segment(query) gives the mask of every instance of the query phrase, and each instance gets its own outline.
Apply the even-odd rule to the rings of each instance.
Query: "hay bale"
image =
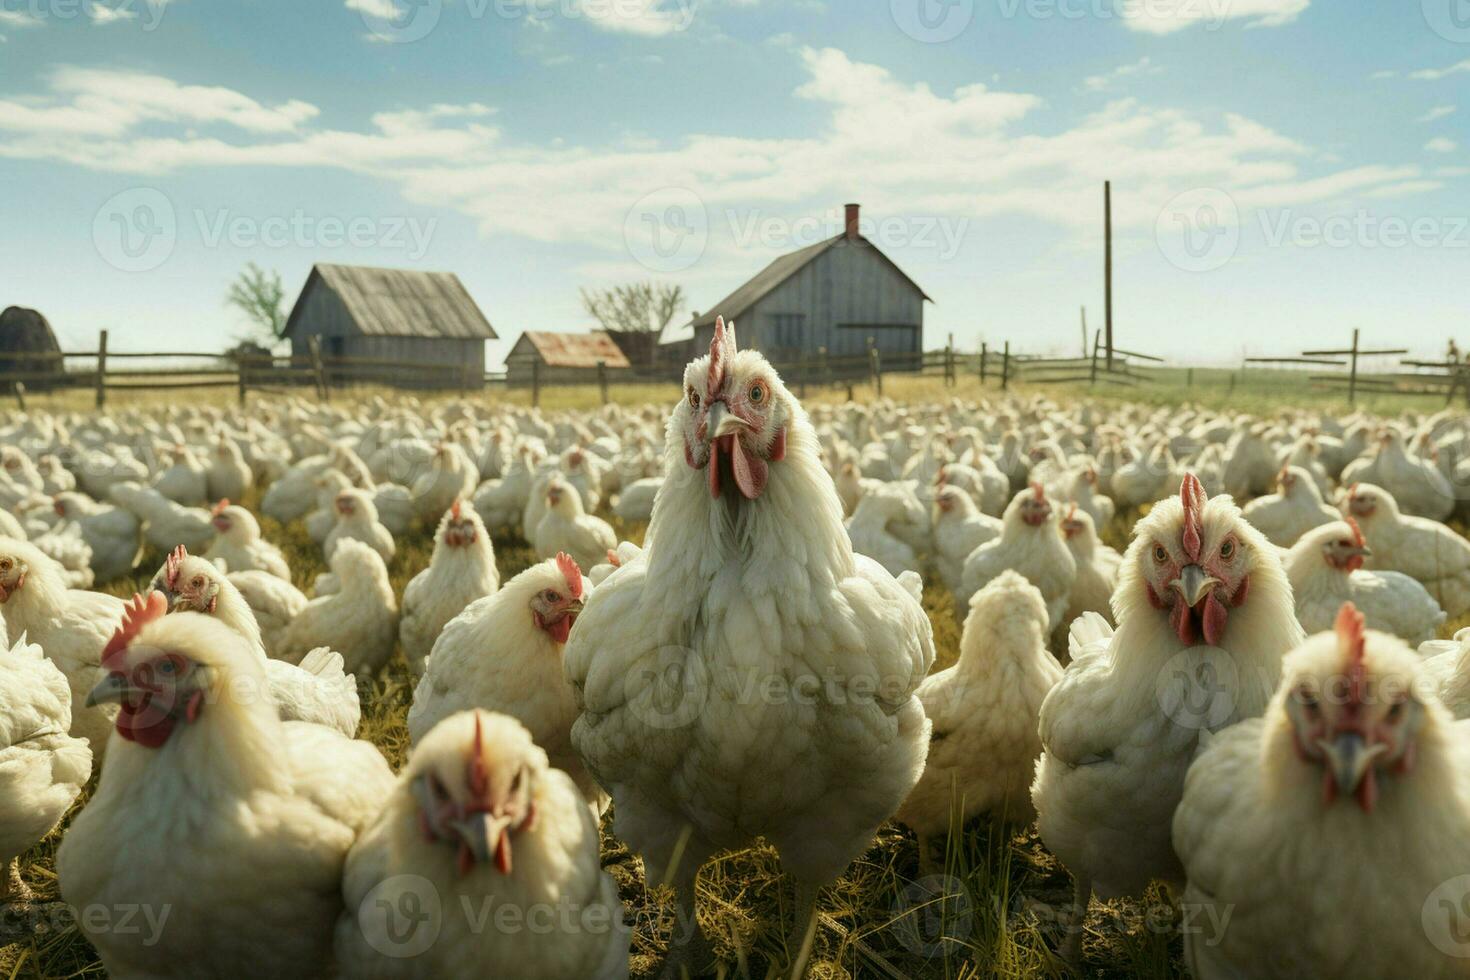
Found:
[[[26,377],[27,388],[33,391],[46,389],[59,382],[63,373],[63,363],[60,354],[61,349],[54,332],[45,317],[36,310],[11,305],[0,313],[0,379],[13,372],[29,375],[38,372],[52,377]],[[17,353],[38,354],[56,354],[53,358],[9,357],[5,355]],[[0,380],[0,384],[8,391],[11,387],[10,381]]]

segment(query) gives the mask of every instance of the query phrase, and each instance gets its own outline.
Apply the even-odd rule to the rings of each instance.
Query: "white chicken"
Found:
[[[908,507],[904,496],[890,491],[890,485],[874,481],[858,501],[852,515],[845,523],[853,551],[877,561],[890,575],[896,576],[906,571],[918,574],[923,566],[914,548],[890,531],[890,525],[905,522],[908,518]]]
[[[29,891],[19,876],[16,859],[57,825],[91,776],[92,755],[85,740],[66,734],[71,723],[71,692],[66,678],[52,661],[45,658],[40,647],[22,636],[3,650],[4,638],[0,636],[0,907],[29,898]]]
[[[456,500],[469,498],[475,491],[479,470],[462,447],[452,442],[442,442],[435,448],[426,471],[416,479],[409,490],[416,518],[421,522],[439,518]]]
[[[1400,572],[1416,580],[1427,589],[1450,619],[1457,619],[1470,611],[1470,542],[1442,524],[1426,518],[1401,514],[1393,496],[1377,486],[1362,483],[1351,486],[1341,505],[1344,513],[1357,521],[1373,554],[1366,567]]]
[[[812,920],[819,891],[869,846],[879,825],[895,812],[919,778],[927,751],[930,725],[914,692],[934,660],[933,641],[916,574],[895,579],[870,559],[853,554],[841,521],[842,508],[808,417],[761,354],[736,349],[734,329],[717,320],[709,354],[686,367],[683,396],[667,424],[665,479],[642,552],[594,589],[566,648],[566,667],[581,709],[571,739],[593,775],[613,796],[616,834],[643,857],[648,881],[671,880],[680,922],[694,922],[694,879],[711,854],[762,837],[773,845],[796,883],[795,919],[786,950],[796,960]],[[669,978],[705,967],[698,929],[677,934],[663,973]]]
[[[258,570],[289,581],[290,569],[279,547],[262,538],[258,521],[246,508],[230,503],[228,499],[223,499],[212,509],[212,522],[217,534],[204,557],[212,561],[222,561],[229,572]]]
[[[86,698],[99,673],[100,651],[120,619],[124,605],[121,599],[99,593],[66,589],[60,567],[28,543],[0,537],[0,610],[9,636],[27,635],[66,676],[72,695],[72,716],[70,734],[87,740],[95,757],[102,757],[114,711],[109,707],[87,707]]]
[[[141,558],[142,545],[141,522],[135,515],[122,507],[99,503],[78,492],[62,492],[54,498],[55,513],[63,520],[75,523],[92,551],[91,565],[97,582],[106,583],[132,572]]]
[[[917,832],[921,865],[930,866],[930,839],[951,830],[957,834],[964,822],[984,812],[1024,825],[1034,816],[1029,791],[1041,745],[1036,722],[1044,698],[1062,674],[1062,668],[1047,648],[1049,616],[1040,592],[1017,573],[1007,571],[989,583],[972,597],[962,634],[958,663],[925,679],[916,692],[933,726],[926,768],[895,818]]]
[[[579,491],[560,477],[551,479],[545,489],[546,510],[531,538],[538,557],[546,559],[564,552],[572,557],[580,567],[592,568],[617,544],[616,534],[606,521],[585,512]]]
[[[1185,930],[1185,957],[1196,980],[1295,980],[1302,977],[1408,977],[1444,980],[1465,976],[1465,936],[1460,928],[1470,862],[1470,767],[1464,726],[1457,724],[1421,679],[1421,662],[1398,638],[1364,629],[1362,616],[1349,603],[1341,610],[1334,632],[1315,635],[1285,660],[1283,682],[1262,718],[1249,720],[1210,739],[1191,768],[1173,824],[1173,840],[1189,881],[1182,901],[1199,928]]]
[[[327,647],[343,654],[349,672],[363,679],[371,679],[380,671],[392,654],[397,636],[398,608],[383,560],[369,545],[354,539],[343,539],[337,545],[330,562],[331,571],[338,585],[337,592],[312,599],[288,626],[277,653],[279,659],[298,664],[304,655],[319,647]]]
[[[458,712],[477,707],[510,715],[524,724],[555,766],[571,776],[589,801],[601,809],[607,799],[576,754],[569,732],[578,713],[573,693],[562,672],[564,645],[585,600],[583,577],[577,564],[564,554],[536,565],[509,580],[494,594],[475,601],[447,624],[434,645],[422,679],[417,684],[406,722],[412,740],[417,744],[438,722]]]
[[[202,553],[207,549],[215,534],[210,513],[202,508],[183,506],[167,498],[151,487],[142,487],[130,482],[113,484],[109,492],[110,499],[130,512],[143,523],[143,533],[146,544],[155,551],[167,553],[180,544],[195,552]]]
[[[122,929],[111,918],[79,916],[78,924],[116,980],[250,976],[312,980],[334,973],[331,937],[343,907],[340,885],[346,854],[394,788],[391,770],[376,748],[319,725],[280,721],[269,702],[255,695],[264,683],[261,665],[244,638],[210,617],[189,613],[166,616],[163,595],[135,598],[124,623],[102,653],[106,673],[87,699],[122,707],[100,782],[90,801],[72,823],[55,859],[63,898],[76,908],[156,910],[149,927]]]
[[[1098,540],[1092,516],[1074,503],[1060,523],[1059,530],[1076,563],[1076,576],[1070,589],[1067,610],[1063,617],[1063,623],[1068,624],[1087,612],[1095,612],[1112,623],[1111,599],[1117,580],[1122,558],[1114,549]]]
[[[254,473],[246,461],[240,448],[232,438],[222,435],[218,439],[206,470],[206,484],[209,499],[242,499],[246,490],[254,485]]]
[[[437,980],[441,978],[514,977],[524,980],[616,980],[627,976],[630,937],[613,880],[600,867],[598,826],[572,779],[549,765],[546,753],[516,719],[469,709],[446,718],[420,740],[383,809],[349,854],[342,884],[347,908],[336,929],[336,954],[344,976],[377,980]],[[424,908],[431,915],[405,934],[401,921],[384,913],[425,897],[425,884],[439,900]],[[476,928],[476,909],[493,907],[524,912],[521,927]],[[567,911],[536,919],[536,909]]]
[[[499,528],[520,524],[530,494],[536,463],[536,455],[531,448],[523,444],[513,453],[505,474],[502,478],[486,481],[477,488],[472,501],[488,527]]]
[[[1416,646],[1434,638],[1447,616],[1423,585],[1406,575],[1391,571],[1364,571],[1364,562],[1372,553],[1354,519],[1338,520],[1304,534],[1284,559],[1293,590],[1298,618],[1308,635],[1331,629],[1344,602],[1351,601],[1366,618],[1369,627],[1391,633]]]
[[[1291,548],[1303,534],[1312,529],[1339,520],[1339,514],[1324,502],[1317,485],[1308,471],[1300,467],[1290,466],[1282,469],[1277,478],[1278,493],[1251,500],[1243,509],[1244,517],[1273,543],[1282,548]]]
[[[323,543],[323,553],[330,563],[339,542],[353,540],[366,544],[386,563],[391,561],[396,551],[394,540],[390,532],[379,522],[377,509],[370,494],[354,487],[339,492],[333,502],[338,518]]]
[[[424,663],[445,625],[473,602],[499,589],[499,577],[489,533],[471,504],[456,499],[444,514],[435,533],[435,543],[429,566],[411,579],[403,594],[399,632],[400,644],[412,676],[416,682],[423,675]]]
[[[1071,663],[1042,706],[1039,729],[1044,749],[1032,789],[1041,839],[1074,875],[1077,895],[1065,955],[1074,960],[1080,952],[1082,921],[1093,890],[1106,897],[1139,894],[1152,879],[1180,882],[1183,874],[1170,840],[1170,822],[1188,767],[1203,734],[1262,713],[1279,680],[1281,657],[1303,639],[1277,549],[1243,519],[1229,496],[1210,498],[1192,474],[1185,475],[1178,497],[1159,502],[1136,526],[1112,604],[1119,628],[1112,632],[1100,615],[1088,614],[1071,625]]]
[[[1451,514],[1456,504],[1452,486],[1433,460],[1411,455],[1406,448],[1402,434],[1393,428],[1385,428],[1379,435],[1377,448],[1372,454],[1348,464],[1341,473],[1343,484],[1363,483],[1380,487],[1393,498],[1405,514],[1433,520],[1443,520]]]
[[[1040,590],[1047,603],[1052,631],[1061,626],[1070,601],[1070,592],[1076,576],[1076,562],[1058,530],[1058,516],[1039,483],[1016,494],[1002,517],[1004,527],[1000,537],[979,547],[965,559],[961,588],[955,597],[957,619],[967,613],[970,596],[1007,569],[1018,571]]]
[[[623,521],[647,522],[651,517],[655,500],[663,483],[662,477],[650,477],[637,480],[623,487],[613,506],[613,513]]]
[[[286,632],[290,624],[308,604],[308,598],[289,581],[262,571],[227,572],[226,578],[234,585],[253,612],[260,630],[263,647],[270,658],[279,659]]]
[[[952,484],[940,483],[935,492],[936,515],[933,521],[934,557],[940,579],[952,593],[958,593],[962,588],[964,563],[971,553],[980,546],[999,538],[1005,528],[1002,521],[982,513],[969,493]]]

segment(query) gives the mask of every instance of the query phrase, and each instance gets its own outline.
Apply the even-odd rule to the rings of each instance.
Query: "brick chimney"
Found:
[[[859,237],[859,225],[860,203],[847,203],[845,207],[845,237],[851,241]]]

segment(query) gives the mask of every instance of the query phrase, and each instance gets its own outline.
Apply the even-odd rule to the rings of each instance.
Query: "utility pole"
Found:
[[[1113,356],[1114,344],[1112,290],[1112,234],[1111,211],[1111,183],[1109,179],[1104,185],[1104,214],[1105,256],[1104,260],[1105,288],[1105,318],[1106,364],[1108,372],[1113,371]]]

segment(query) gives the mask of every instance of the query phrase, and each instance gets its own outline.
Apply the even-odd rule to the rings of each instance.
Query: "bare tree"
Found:
[[[640,282],[604,290],[581,290],[582,303],[587,312],[598,320],[604,329],[613,332],[656,334],[662,332],[684,304],[685,296],[681,286]]]
[[[273,270],[264,270],[252,262],[247,265],[238,278],[229,288],[225,304],[234,306],[243,312],[251,323],[254,332],[273,341],[280,338],[285,327],[284,292],[280,274]]]

